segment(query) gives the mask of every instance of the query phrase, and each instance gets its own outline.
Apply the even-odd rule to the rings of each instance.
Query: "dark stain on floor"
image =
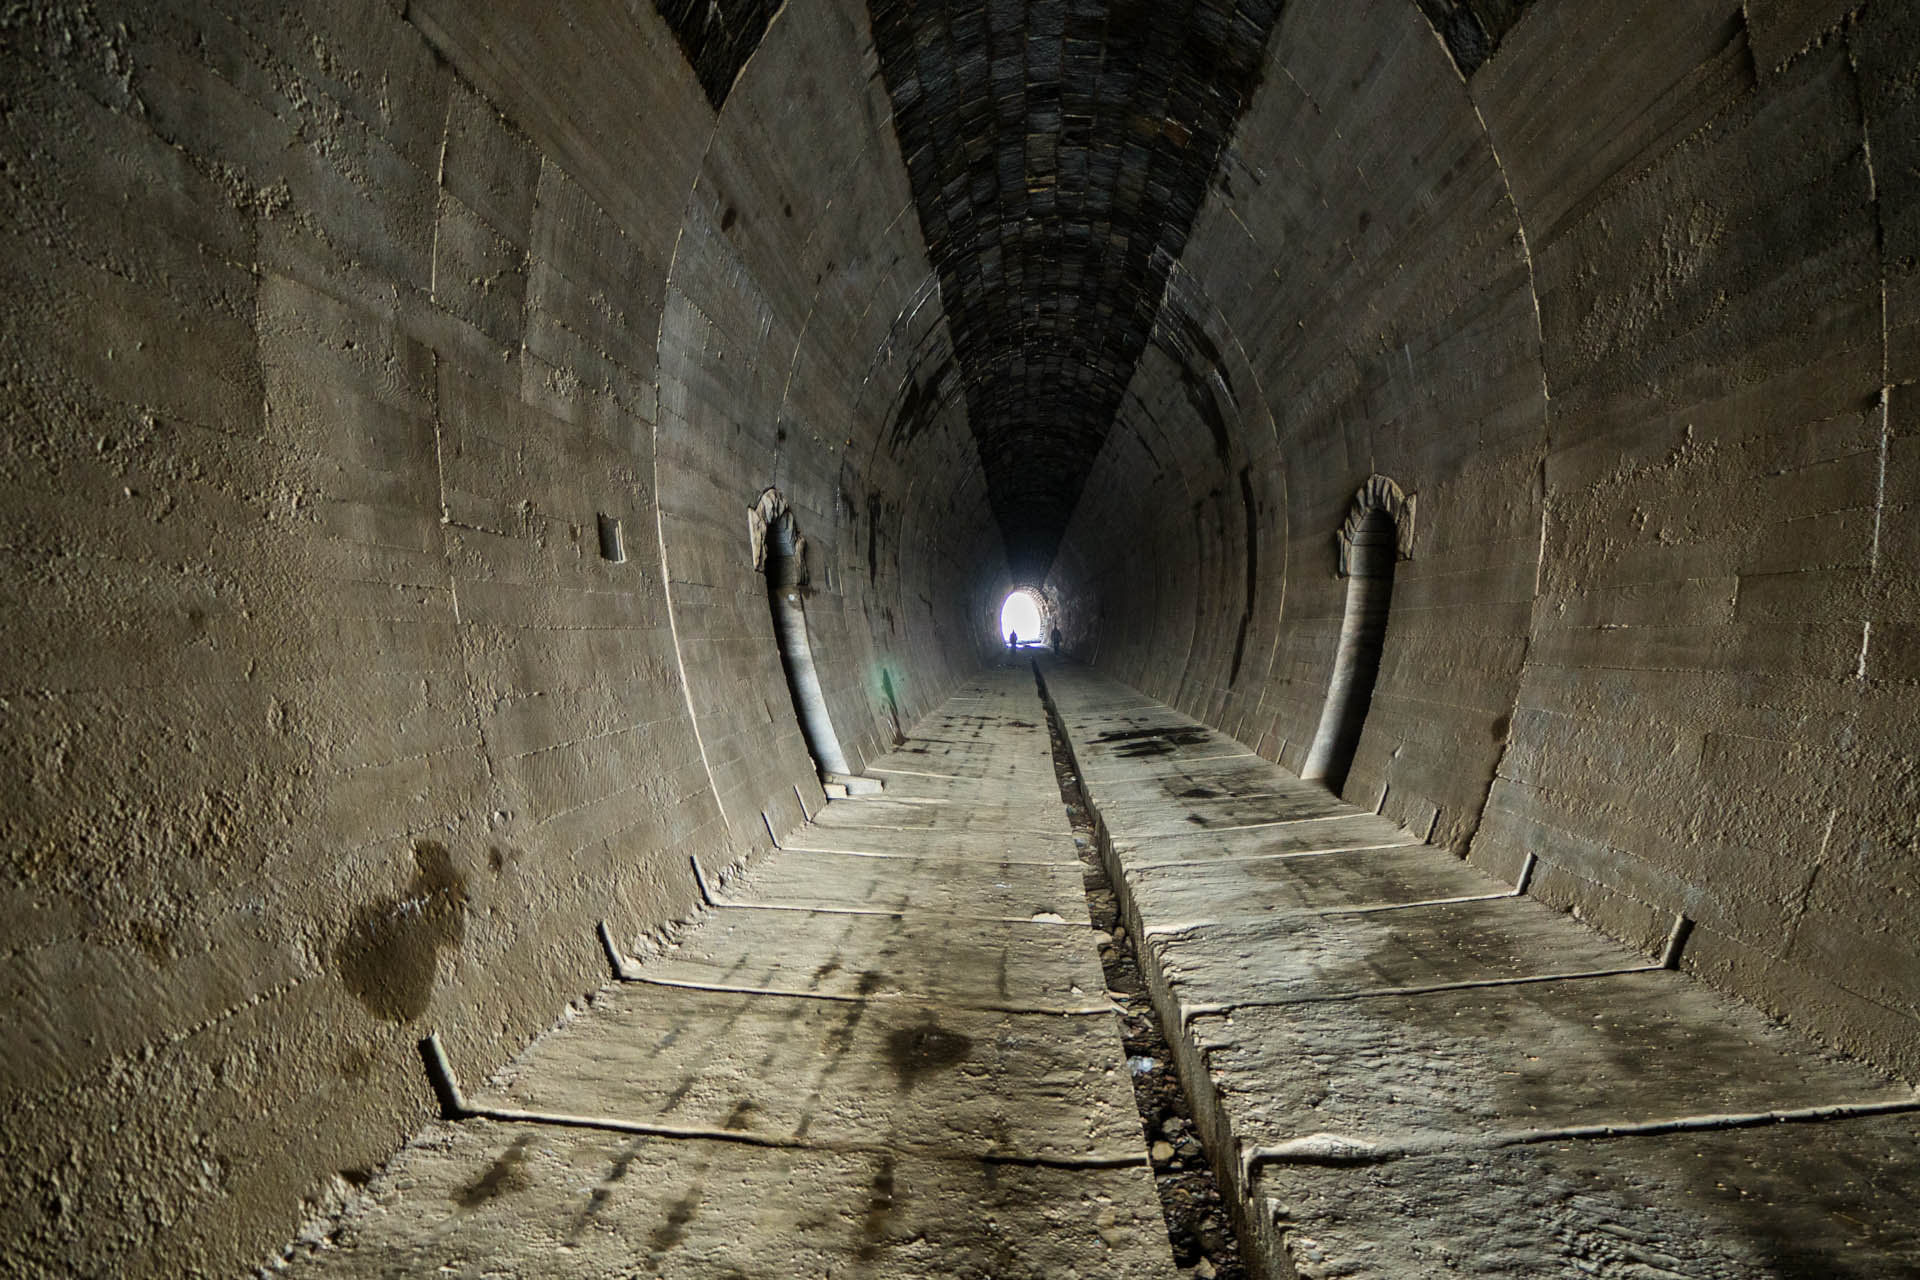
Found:
[[[930,1021],[919,1026],[896,1028],[888,1037],[887,1052],[902,1089],[909,1089],[927,1072],[956,1065],[971,1056],[972,1043],[971,1038],[948,1030]]]
[[[1111,730],[1100,734],[1093,739],[1094,744],[1117,745],[1116,756],[1131,759],[1157,757],[1171,754],[1176,748],[1203,744],[1211,738],[1209,732],[1202,728],[1186,726],[1162,726],[1125,730]]]
[[[1190,726],[1160,726],[1126,730],[1110,730],[1093,737],[1093,743],[1105,744],[1135,742],[1153,739],[1161,739],[1176,745],[1196,745],[1207,741],[1210,735],[1206,729]]]
[[[494,1161],[485,1173],[455,1193],[452,1199],[462,1208],[473,1209],[510,1192],[523,1189],[529,1185],[530,1181],[524,1166],[528,1135],[522,1135]]]
[[[684,1196],[670,1207],[665,1221],[649,1234],[649,1246],[656,1255],[673,1250],[684,1238],[686,1226],[694,1217],[702,1198],[703,1186],[697,1182]]]
[[[861,1261],[871,1261],[877,1257],[886,1235],[888,1219],[893,1210],[896,1190],[894,1156],[884,1154],[870,1185],[869,1203],[862,1227],[863,1238],[858,1250],[858,1256]]]

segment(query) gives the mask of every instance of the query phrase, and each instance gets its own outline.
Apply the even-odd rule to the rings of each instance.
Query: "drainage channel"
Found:
[[[1123,1011],[1123,1041],[1172,1252],[1183,1274],[1206,1280],[1245,1280],[1247,1274],[1220,1190],[1194,1125],[1190,1106],[1173,1065],[1172,1051],[1154,1015],[1131,937],[1119,917],[1119,906],[1095,842],[1093,821],[1058,718],[1035,664],[1035,677],[1047,712],[1056,778],[1072,827],[1091,917],[1096,931],[1107,990]]]

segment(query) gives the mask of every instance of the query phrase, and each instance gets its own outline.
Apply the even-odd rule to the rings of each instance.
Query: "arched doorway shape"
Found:
[[[1370,708],[1384,647],[1396,562],[1410,556],[1415,502],[1390,479],[1375,475],[1361,488],[1338,535],[1339,571],[1348,581],[1346,602],[1331,679],[1319,723],[1300,775],[1305,779],[1321,781],[1337,795],[1343,790]]]
[[[749,523],[755,568],[765,574],[774,631],[796,716],[808,749],[822,777],[846,778],[851,772],[827,709],[813,655],[804,610],[804,593],[809,581],[805,539],[798,531],[792,510],[783,495],[770,487],[750,510]]]
[[[1007,592],[999,611],[998,631],[1003,642],[1010,633],[1018,634],[1023,646],[1041,647],[1047,643],[1050,614],[1046,600],[1039,590],[1031,587],[1016,587]]]

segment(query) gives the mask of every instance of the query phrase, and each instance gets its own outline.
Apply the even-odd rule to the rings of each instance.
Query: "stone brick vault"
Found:
[[[495,0],[24,0],[0,13],[4,635],[0,715],[0,1273],[15,1275],[1095,1276],[1920,1276],[1920,7],[1895,0]],[[1041,595],[1044,643],[1012,653],[996,623],[1011,588]]]

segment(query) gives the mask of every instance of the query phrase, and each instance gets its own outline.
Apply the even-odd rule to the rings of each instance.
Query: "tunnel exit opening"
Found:
[[[808,751],[823,779],[852,774],[828,711],[813,654],[805,612],[805,597],[809,583],[805,538],[798,532],[792,510],[777,490],[768,489],[753,509],[752,531],[757,565],[764,571],[774,631],[792,703]]]
[[[1021,646],[1044,645],[1047,639],[1048,613],[1044,599],[1036,592],[1028,588],[1015,588],[1004,598],[999,616],[999,636],[1009,644],[1013,645],[1016,635]]]
[[[1412,504],[1390,480],[1374,476],[1362,490],[1340,534],[1341,569],[1347,578],[1346,599],[1333,668],[1322,713],[1300,777],[1321,782],[1338,795],[1344,789],[1370,710],[1384,650],[1396,565],[1409,538]]]

